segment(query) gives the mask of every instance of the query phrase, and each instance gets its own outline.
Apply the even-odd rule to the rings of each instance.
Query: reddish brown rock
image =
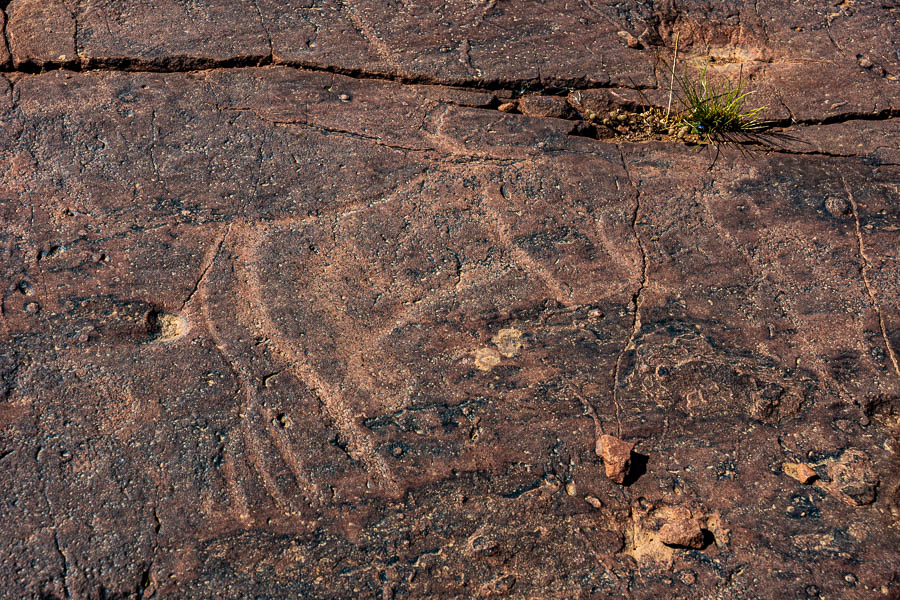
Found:
[[[852,448],[845,451],[838,460],[832,462],[828,465],[827,471],[830,481],[822,483],[823,487],[836,495],[844,501],[853,506],[861,506],[874,503],[878,486],[880,482],[872,467],[871,461],[866,453],[856,448]]]
[[[555,1],[523,8],[509,3],[413,5],[258,2],[14,2],[6,4],[15,63],[0,79],[0,391],[0,590],[14,598],[263,596],[436,598],[477,596],[730,597],[896,595],[897,534],[896,401],[900,392],[897,232],[896,18],[878,3],[754,8],[690,0],[649,12],[642,3],[572,7]],[[524,93],[552,97],[570,88],[608,111],[666,102],[664,81],[650,55],[666,56],[678,35],[687,56],[710,59],[715,76],[745,74],[788,134],[769,149],[689,148],[675,142],[605,143],[571,119],[504,113],[494,108]],[[652,457],[644,466],[635,453],[627,495],[610,480],[592,442],[611,420]],[[678,552],[661,541],[664,527],[707,514],[704,552]],[[816,486],[792,486],[776,471],[786,453],[824,470]],[[639,31],[647,52],[629,49],[615,31]]]
[[[606,476],[613,481],[620,484],[624,483],[628,475],[631,468],[631,460],[634,443],[629,443],[610,435],[602,435],[597,439],[595,451],[597,455],[602,457],[604,463]]]
[[[75,45],[75,22],[73,15],[63,2],[52,0],[45,2],[33,2],[25,0],[15,0],[9,3],[6,12],[7,17],[6,32],[10,52],[15,66],[30,65],[36,66],[70,64],[76,63],[79,59]]]
[[[596,509],[602,509],[603,505],[601,501],[597,498],[593,496],[585,496],[585,501],[589,504]]]
[[[564,97],[555,96],[533,95],[528,95],[518,99],[518,108],[521,113],[528,116],[560,118],[560,119],[569,118],[574,114],[572,109]]]
[[[672,547],[700,549],[704,546],[704,533],[698,520],[690,518],[676,520],[665,524],[661,528],[659,533],[661,541],[666,545]]]
[[[525,7],[490,4],[475,6],[461,0],[433,6],[404,5],[397,7],[370,0],[347,5],[332,2],[313,6],[269,0],[211,1],[191,6],[171,1],[149,4],[133,0],[102,4],[35,0],[11,1],[8,31],[16,64],[58,63],[62,54],[88,65],[129,65],[142,68],[185,69],[220,65],[273,63],[375,76],[458,85],[496,85],[519,91],[533,87],[662,87],[657,60],[637,49],[646,44],[668,60],[678,35],[683,56],[707,56],[711,74],[735,77],[740,73],[758,83],[757,101],[767,107],[768,118],[807,121],[853,114],[882,115],[898,109],[895,87],[900,71],[896,50],[898,24],[890,10],[876,4],[838,7],[826,11],[775,4],[761,15],[749,5],[722,11],[721,3],[690,2],[650,11],[637,2],[572,7],[561,0]],[[642,32],[637,39],[629,30]]]
[[[787,462],[782,464],[782,468],[785,474],[801,483],[805,484],[809,483],[819,475],[809,466],[801,463],[791,463]]]
[[[202,595],[208,580],[237,594],[376,595],[393,585],[395,597],[471,596],[500,577],[496,565],[520,564],[510,594],[544,596],[587,579],[625,596],[629,589],[653,590],[670,559],[697,573],[692,589],[711,595],[724,585],[766,594],[784,582],[764,575],[776,564],[810,583],[809,556],[817,557],[815,583],[830,594],[845,589],[842,553],[871,565],[895,559],[889,513],[834,502],[827,489],[785,496],[783,479],[770,474],[780,439],[811,462],[841,456],[851,444],[868,455],[871,474],[893,489],[891,454],[883,444],[896,385],[873,296],[883,305],[898,294],[892,265],[895,166],[872,167],[865,158],[722,152],[711,171],[712,156],[669,143],[617,146],[568,134],[571,123],[558,119],[500,113],[479,93],[279,68],[212,69],[201,74],[101,71],[16,74],[14,90],[4,81],[1,141],[9,168],[0,175],[4,292],[0,345],[5,500],[0,516],[21,544],[0,544],[2,586],[15,596],[111,594],[153,581],[161,596]],[[675,512],[649,509],[626,527],[621,516],[634,509],[610,491],[589,415],[617,415],[628,439],[640,440],[653,458],[629,496],[704,501],[703,514],[719,514],[716,542],[703,550],[716,564],[674,551],[659,540]],[[484,523],[497,524],[485,568],[465,571],[467,540]],[[344,565],[390,564],[398,573],[348,582],[333,575]],[[544,485],[544,473],[579,482],[574,496]],[[865,436],[858,408],[836,400],[858,397],[870,413]],[[890,585],[890,577],[862,568],[864,585]],[[845,198],[851,215],[828,211],[827,198]],[[255,579],[242,578],[255,564],[272,564]],[[599,576],[598,559],[622,577]]]
[[[0,45],[0,67],[7,67],[11,60],[11,57],[9,53],[8,42],[7,42],[4,33],[4,43]],[[0,11],[0,31],[5,31],[7,19],[5,11]]]

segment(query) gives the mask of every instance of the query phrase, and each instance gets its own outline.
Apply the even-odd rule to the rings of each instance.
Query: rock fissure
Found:
[[[8,16],[6,10],[6,2],[0,3],[0,18],[3,24],[2,28],[3,48],[9,58],[7,63],[3,65],[0,65],[0,71],[4,71],[12,64],[12,55],[7,32]]]
[[[895,374],[900,378],[900,364],[890,341],[881,307],[876,295],[871,286],[869,275],[872,265],[866,253],[864,241],[860,224],[858,205],[851,190],[844,177],[841,178],[848,198],[854,219],[860,262],[860,271],[865,288],[878,319],[880,331],[887,354],[893,366]]]
[[[377,145],[392,149],[410,152],[422,152],[429,153],[435,151],[429,148],[419,148],[388,143],[383,141],[382,137],[369,135],[353,131],[313,124],[306,121],[289,121],[273,120],[272,123],[279,126],[295,126],[307,128],[320,132],[327,135],[338,135],[373,143]]]
[[[742,146],[749,146],[751,150],[755,148],[759,148],[759,151],[777,154],[804,156],[815,156],[827,158],[840,158],[863,159],[871,158],[870,154],[846,154],[812,150],[807,151],[769,146],[760,147],[755,144],[742,144]],[[879,161],[878,165],[891,165],[892,163]]]
[[[869,113],[854,111],[834,115],[821,119],[806,119],[796,120],[792,118],[787,120],[772,122],[775,127],[787,128],[793,125],[809,126],[839,124],[854,121],[883,121],[895,118],[900,117],[900,109],[885,109],[873,113]]]
[[[61,572],[64,596],[67,599],[73,598],[72,597],[68,580],[69,576],[69,562],[65,553],[62,549],[59,541],[58,532],[54,525],[53,537],[54,547],[62,563]]]
[[[568,92],[613,89],[636,91],[658,89],[651,86],[591,83],[587,86],[580,78],[547,86],[543,84],[540,77],[517,80],[473,81],[469,80],[455,81],[436,78],[403,76],[395,73],[370,71],[279,60],[268,54],[218,60],[172,56],[153,60],[131,59],[82,59],[78,62],[49,62],[42,65],[26,62],[13,66],[0,67],[0,74],[20,73],[26,75],[35,75],[51,71],[155,73],[169,74],[231,69],[282,67],[310,73],[329,73],[363,81],[390,81],[403,85],[430,86],[441,88],[490,92],[508,92],[516,96],[524,93],[529,94],[558,97]],[[796,119],[790,109],[776,93],[779,103],[792,116],[769,122],[773,128],[787,130],[798,127],[838,124],[856,121],[886,121],[900,116],[900,109],[888,108],[873,112],[848,111],[819,119]],[[552,117],[579,123],[591,123],[579,115]],[[501,102],[483,106],[465,105],[470,108],[496,111]],[[592,138],[597,136],[574,129],[570,135]],[[616,104],[618,110],[628,109],[631,105],[624,101]],[[641,104],[636,109],[641,110],[655,107]],[[828,156],[855,156],[835,154],[822,154]],[[7,77],[12,86],[14,81]]]
[[[60,573],[64,596],[67,600],[73,598],[70,592],[69,575],[69,560],[60,543],[59,538],[58,525],[56,521],[56,512],[47,490],[47,480],[46,471],[40,455],[47,450],[43,446],[39,445],[34,455],[34,459],[39,476],[40,484],[40,492],[47,507],[47,511],[46,516],[49,522],[49,526],[52,531],[52,537],[55,550],[61,563],[60,569]],[[39,423],[39,417],[35,415],[34,420],[37,427]]]
[[[268,60],[274,61],[274,47],[270,31],[262,14],[259,4],[259,0],[253,0],[253,5],[259,19],[261,27],[265,33],[267,42],[269,49]]]
[[[180,310],[184,310],[188,305],[201,287],[209,271],[216,261],[227,238],[231,230],[232,224],[228,224],[216,243],[214,250],[208,251],[200,273],[191,291],[181,305]]]
[[[75,54],[75,58],[80,58],[81,54],[79,51],[79,47],[78,43],[79,39],[79,30],[78,15],[75,9],[73,8],[68,10],[70,10],[73,26],[72,36],[73,40],[73,47]]]
[[[623,359],[627,353],[635,350],[637,338],[640,332],[641,324],[640,308],[641,304],[641,296],[648,283],[648,263],[645,249],[637,229],[638,220],[641,212],[640,191],[638,183],[631,176],[624,153],[618,145],[622,166],[629,184],[634,189],[634,209],[631,217],[630,228],[640,251],[641,265],[641,280],[638,288],[632,295],[632,308],[633,314],[631,330],[628,340],[618,355],[614,364],[612,388],[612,394],[616,412],[617,428],[617,437],[622,438],[621,415],[621,399],[619,395],[619,383]]]
[[[526,159],[512,158],[504,158],[485,155],[474,155],[441,151],[433,148],[424,147],[420,148],[389,143],[383,141],[381,137],[368,135],[357,132],[313,124],[305,121],[286,121],[274,120],[270,123],[279,126],[293,126],[306,128],[325,135],[337,135],[372,143],[376,145],[399,151],[420,153],[431,156],[459,160],[467,164],[480,162],[485,163],[509,165],[521,162]]]
[[[479,80],[406,75],[397,72],[368,70],[294,60],[278,59],[268,54],[254,54],[224,59],[203,58],[184,55],[171,55],[152,59],[130,58],[81,58],[76,61],[46,61],[39,64],[27,59],[14,65],[0,66],[0,73],[39,74],[52,71],[83,72],[114,71],[144,73],[191,73],[201,71],[276,66],[310,72],[328,73],[360,80],[393,81],[400,84],[442,87],[483,91],[504,91],[516,94],[528,93],[557,96],[568,91],[607,89],[614,88],[641,91],[653,89],[651,85],[626,86],[619,83],[587,81],[582,77],[559,78],[551,84],[544,81],[540,77],[483,79]]]

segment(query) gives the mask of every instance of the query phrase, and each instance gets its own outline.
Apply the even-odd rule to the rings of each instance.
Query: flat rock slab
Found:
[[[0,588],[14,598],[451,597],[641,598],[718,596],[888,598],[898,594],[900,480],[897,469],[900,324],[900,144],[896,128],[896,21],[890,7],[825,6],[788,14],[780,5],[749,12],[689,3],[677,13],[595,3],[569,12],[554,4],[518,9],[500,3],[386,8],[380,3],[294,7],[280,3],[61,3],[14,0],[6,7],[7,69],[0,81],[0,273],[0,462],[2,473]],[[768,149],[693,149],[676,142],[612,143],[582,136],[572,112],[497,110],[524,91],[556,108],[569,84],[614,104],[656,83],[658,67],[648,57],[677,38],[689,56],[707,48],[725,74],[742,62],[786,118],[783,143]],[[602,435],[635,445],[628,479],[611,482],[595,449]],[[803,464],[817,474],[805,485],[784,473],[783,464]],[[673,537],[672,523],[690,523],[690,536]]]

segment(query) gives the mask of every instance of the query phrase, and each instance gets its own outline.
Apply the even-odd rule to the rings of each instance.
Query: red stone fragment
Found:
[[[675,547],[698,549],[702,548],[704,543],[704,535],[699,523],[696,519],[686,518],[667,523],[660,529],[660,538],[662,542],[668,546]]]
[[[596,454],[602,457],[605,465],[605,471],[608,478],[617,483],[623,484],[627,476],[631,466],[631,453],[635,444],[627,442],[610,435],[602,435],[597,439]]]

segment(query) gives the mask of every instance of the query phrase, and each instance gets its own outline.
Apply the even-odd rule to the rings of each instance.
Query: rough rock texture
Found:
[[[699,522],[695,519],[687,518],[683,518],[664,524],[660,530],[660,538],[662,542],[668,546],[682,548],[702,549],[704,545],[704,535]]]
[[[477,3],[110,2],[14,0],[4,5],[9,61],[0,49],[0,269],[4,284],[0,306],[0,596],[11,598],[548,598],[789,597],[896,598],[900,593],[900,365],[900,175],[898,7],[891,3],[698,2]],[[590,137],[558,100],[578,88],[586,102],[622,107],[665,102],[665,64],[677,36],[685,58],[710,57],[716,75],[744,72],[782,129],[776,147],[698,151],[673,141],[616,144]],[[612,431],[644,457],[624,486],[608,480],[596,441]],[[662,528],[688,518],[707,531],[699,548],[670,548]],[[531,116],[496,110],[524,94],[544,96]],[[819,478],[805,486],[782,471],[784,462],[808,464]]]
[[[605,434],[599,436],[596,443],[596,454],[603,459],[606,474],[609,479],[617,483],[621,484],[625,483],[631,469],[632,463],[632,454],[635,443],[629,443],[610,435]]]

